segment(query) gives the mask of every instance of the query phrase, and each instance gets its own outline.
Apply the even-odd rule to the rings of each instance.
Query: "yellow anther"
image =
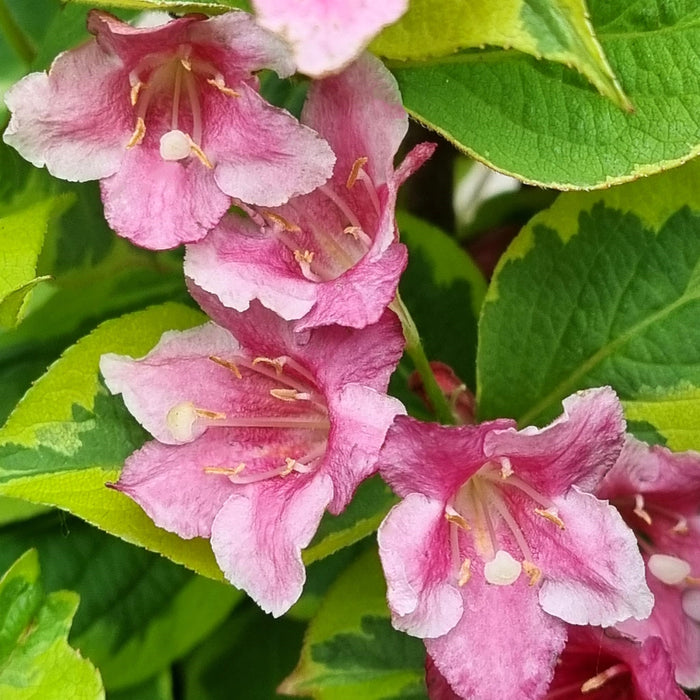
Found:
[[[242,375],[239,369],[236,364],[232,362],[216,356],[210,356],[209,359],[215,363],[231,371],[238,379],[242,379]]]
[[[700,586],[700,578],[692,576],[687,576],[686,578],[685,576],[685,581],[688,585],[695,586]]]
[[[624,664],[617,664],[589,679],[581,685],[580,692],[584,694],[597,690],[603,686],[608,680],[620,674],[628,671],[628,667]]]
[[[635,515],[636,515],[646,523],[649,525],[652,525],[652,519],[648,512],[644,508],[644,497],[640,494],[635,494],[635,507],[633,511]]]
[[[268,364],[272,366],[275,370],[276,374],[279,375],[283,373],[284,362],[279,359],[274,359],[260,356],[254,359],[252,363],[253,365],[262,364]]]
[[[206,168],[211,169],[215,168],[212,163],[211,163],[202,149],[189,137],[189,143],[190,147],[193,152]]]
[[[350,173],[347,179],[346,184],[347,189],[351,189],[354,185],[356,181],[359,176],[360,172],[363,167],[368,161],[368,157],[361,157],[356,159],[352,166]]]
[[[133,85],[131,89],[130,96],[131,105],[135,106],[138,100],[139,93],[144,86],[143,82],[139,80]]]
[[[301,231],[301,228],[280,215],[270,211],[266,210],[262,212],[264,216],[273,222],[279,224],[284,229],[289,232],[296,233]]]
[[[471,576],[471,559],[466,558],[460,566],[458,582],[458,586],[462,587],[470,580]]]
[[[687,535],[689,532],[687,521],[685,518],[681,518],[671,529],[671,532],[682,535]]]
[[[501,471],[501,478],[505,480],[510,477],[513,473],[512,465],[508,457],[500,457]],[[463,387],[466,391],[466,386],[462,384],[460,388],[459,386],[455,391],[457,391]]]
[[[192,68],[192,64],[189,58],[190,57],[183,57],[181,58],[180,59],[180,63],[184,69],[188,71],[189,72],[191,72]]]
[[[224,82],[221,79],[211,78],[207,79],[207,83],[211,85],[217,89],[222,93],[230,97],[240,97],[240,94],[234,90],[226,86]]]
[[[450,522],[465,530],[472,530],[468,523],[460,514],[456,513],[445,513],[445,518]]]
[[[559,528],[563,530],[565,529],[565,525],[563,521],[559,518],[557,514],[551,510],[547,509],[542,509],[536,508],[535,513],[556,525]]]
[[[289,389],[282,388],[278,389],[271,389],[269,393],[274,397],[283,401],[292,402],[297,400],[299,393],[294,389]]]
[[[223,420],[227,417],[225,413],[218,412],[205,409],[195,408],[194,412],[197,416],[211,420]]]
[[[541,570],[537,566],[530,562],[524,560],[523,565],[523,569],[528,577],[530,586],[534,586],[536,584],[541,580],[542,574]]]
[[[295,459],[289,458],[285,459],[286,466],[279,476],[286,476],[290,474],[295,468],[297,463]]]
[[[360,233],[362,233],[362,229],[357,226],[348,226],[342,230],[344,234],[351,235],[355,240],[359,240],[360,236]]]
[[[146,130],[145,123],[142,117],[138,117],[137,119],[135,128],[129,141],[126,146],[127,149],[130,149],[140,144],[145,136]]]
[[[235,468],[225,467],[205,467],[203,471],[208,474],[221,474],[229,476],[238,476],[246,467],[245,463],[240,462]]]
[[[294,250],[294,256],[295,260],[300,263],[304,262],[305,263],[312,264],[315,254],[313,251],[305,250],[303,252],[299,250]]]

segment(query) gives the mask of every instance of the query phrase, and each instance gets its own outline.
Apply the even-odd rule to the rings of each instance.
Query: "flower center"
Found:
[[[464,557],[463,551],[474,552],[483,562],[484,579],[492,585],[510,585],[516,582],[524,570],[531,585],[536,585],[543,574],[535,563],[535,558],[509,504],[508,489],[532,502],[534,512],[552,525],[561,529],[565,527],[552,502],[514,474],[509,460],[504,456],[497,463],[488,462],[478,472],[462,485],[445,509],[445,517],[449,521],[450,544],[457,583],[461,586],[465,585],[471,577],[472,562],[470,556]]]
[[[179,402],[169,410],[165,421],[173,437],[180,442],[191,442],[205,429],[264,429],[276,431],[274,439],[253,438],[254,444],[250,448],[251,464],[241,461],[234,465],[212,465],[204,468],[205,473],[226,475],[233,483],[246,484],[277,477],[285,477],[293,472],[308,473],[316,470],[325,454],[330,426],[328,411],[325,401],[312,376],[305,368],[288,356],[275,358],[257,357],[252,360],[242,356],[218,357],[213,355],[209,360],[229,371],[236,382],[245,382],[244,392],[245,402],[236,401],[235,410],[224,411],[198,407],[188,401]]]
[[[130,149],[140,145],[146,136],[147,130],[154,130],[159,140],[159,153],[165,161],[182,161],[194,155],[206,167],[211,169],[213,165],[202,148],[202,114],[200,93],[204,85],[210,85],[227,96],[236,97],[237,93],[226,86],[223,76],[216,67],[194,55],[190,45],[181,45],[174,51],[158,52],[144,56],[129,74],[131,88],[130,99],[135,115],[135,128],[126,147]]]
[[[282,244],[290,250],[304,277],[315,282],[329,281],[337,278],[356,264],[371,248],[373,241],[363,226],[357,213],[358,201],[367,200],[370,216],[375,216],[378,222],[381,215],[381,206],[374,182],[364,169],[368,159],[362,156],[354,162],[345,184],[346,192],[353,197],[347,197],[330,184],[323,185],[316,191],[323,195],[335,211],[337,216],[304,215],[293,200],[284,207],[293,214],[293,218],[306,221],[303,228],[273,211],[261,212],[269,224],[269,230]],[[359,185],[363,191],[357,195],[356,190]]]
[[[700,572],[693,573],[691,565],[688,561],[680,557],[659,551],[654,540],[655,531],[661,528],[667,532],[665,540],[688,537],[689,529],[687,518],[682,514],[652,501],[647,501],[642,494],[637,494],[633,497],[623,497],[613,500],[613,504],[619,510],[628,526],[633,530],[640,548],[647,556],[647,569],[652,576],[668,586],[679,586],[687,591],[682,595],[692,601],[694,595],[700,596]],[[692,618],[700,620],[700,605],[698,605],[697,617]]]

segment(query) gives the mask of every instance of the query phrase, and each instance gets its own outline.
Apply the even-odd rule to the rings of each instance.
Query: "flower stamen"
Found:
[[[216,356],[209,356],[209,359],[215,363],[231,371],[238,379],[242,379],[242,375],[238,367],[235,363]]]
[[[624,664],[620,663],[613,666],[589,679],[581,685],[581,693],[584,694],[597,690],[600,688],[611,679],[623,673],[628,672],[628,667]]]

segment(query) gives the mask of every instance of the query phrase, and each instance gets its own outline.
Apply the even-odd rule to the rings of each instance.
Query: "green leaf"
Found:
[[[233,8],[250,9],[250,3],[246,0],[223,0],[219,2],[210,2],[206,0],[84,0],[67,0],[71,3],[86,4],[96,8],[133,10],[142,11],[149,10],[170,12],[180,14],[191,12],[197,12],[209,14],[220,14]]]
[[[297,669],[279,686],[282,693],[332,700],[392,700],[402,698],[426,698],[424,679],[425,650],[421,641],[392,629],[385,598],[385,584],[375,548],[370,549],[357,559],[333,585],[323,602],[318,614],[310,623]]]
[[[515,417],[522,424],[542,424],[561,412],[560,400],[578,389],[609,384],[619,393],[632,420],[650,424],[671,447],[700,447],[699,393],[700,379],[700,160],[684,167],[611,190],[561,195],[552,207],[538,215],[518,235],[500,263],[485,301],[481,320],[478,362],[480,418]]]
[[[0,530],[0,569],[28,547],[36,547],[40,557],[46,589],[55,590],[69,586],[79,594],[81,602],[69,640],[100,669],[105,686],[109,691],[138,684],[166,668],[188,652],[226,618],[243,594],[230,586],[200,577],[158,555],[128,544],[72,518],[67,519],[59,512]]]
[[[541,62],[533,57],[498,49],[466,52],[435,65],[393,66],[407,109],[421,121],[443,134],[460,148],[490,166],[528,182],[564,190],[608,186],[679,165],[700,152],[700,7],[695,0],[670,0],[661,4],[654,0],[589,0],[589,7],[596,34],[615,73],[635,107],[634,113],[625,113],[599,95],[579,76],[558,64]]]
[[[400,291],[406,305],[409,309],[421,335],[426,353],[430,360],[440,360],[451,366],[462,380],[473,387],[478,315],[486,290],[486,283],[483,276],[467,253],[459,247],[458,243],[441,230],[401,210],[397,217],[402,240],[409,246],[409,264],[401,280]]]
[[[169,670],[157,675],[136,686],[131,686],[118,691],[108,691],[107,696],[107,700],[174,700],[173,691],[173,684],[171,674]]]
[[[0,432],[0,494],[64,509],[128,541],[158,552],[216,580],[222,577],[207,541],[199,538],[187,541],[158,528],[130,498],[104,485],[117,480],[125,458],[146,440],[146,434],[128,414],[120,398],[110,396],[98,380],[98,365],[101,354],[112,352],[139,357],[146,354],[166,330],[188,328],[203,320],[201,313],[179,304],[164,304],[103,323],[92,333],[67,350],[33,386],[17,406]]]
[[[63,700],[68,695],[75,700],[92,700],[105,697],[100,677],[94,667],[67,643],[67,637],[79,600],[75,592],[61,591],[45,596],[39,578],[39,565],[36,551],[30,550],[16,561],[0,581],[0,696],[5,700]]]
[[[182,664],[183,700],[266,700],[277,697],[275,690],[279,683],[292,669],[297,658],[305,628],[304,623],[285,617],[276,620],[263,613],[253,602],[238,607],[232,617],[222,626]]]
[[[302,553],[303,561],[308,564],[324,558],[359,541],[376,531],[379,525],[389,510],[396,502],[396,498],[388,486],[376,475],[360,485],[351,502],[340,516],[333,516],[328,513],[324,515],[317,532],[309,546]]]
[[[18,323],[29,291],[39,282],[48,278],[36,276],[37,264],[50,220],[58,215],[72,202],[69,197],[55,197],[34,204],[20,211],[0,218],[0,306],[0,326],[11,327]]]
[[[607,61],[589,20],[585,0],[505,0],[495,3],[490,0],[412,0],[407,13],[395,24],[388,27],[372,44],[372,50],[387,58],[403,60],[409,59],[418,60],[447,55],[466,48],[482,48],[486,45],[518,50],[538,58],[544,58],[576,68],[604,95],[626,110],[632,109]]]

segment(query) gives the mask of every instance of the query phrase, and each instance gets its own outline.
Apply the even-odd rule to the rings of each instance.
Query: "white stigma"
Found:
[[[503,586],[512,585],[518,578],[522,569],[522,565],[507,552],[503,550],[498,550],[493,559],[485,564],[484,569],[484,575],[487,582],[491,584]]]
[[[194,439],[193,428],[198,416],[194,405],[190,402],[182,402],[172,407],[169,411],[166,418],[166,423],[174,439],[180,442],[189,442]]]
[[[162,135],[160,141],[160,154],[163,159],[167,161],[176,161],[181,160],[189,156],[191,152],[191,140],[187,135],[178,129],[174,129]]]
[[[675,585],[683,582],[690,573],[691,569],[690,565],[684,560],[674,556],[659,554],[653,554],[649,559],[648,564],[648,568],[652,575],[667,585]]]
[[[697,622],[700,622],[700,590],[692,589],[684,592],[682,599],[682,608],[685,614]]]

